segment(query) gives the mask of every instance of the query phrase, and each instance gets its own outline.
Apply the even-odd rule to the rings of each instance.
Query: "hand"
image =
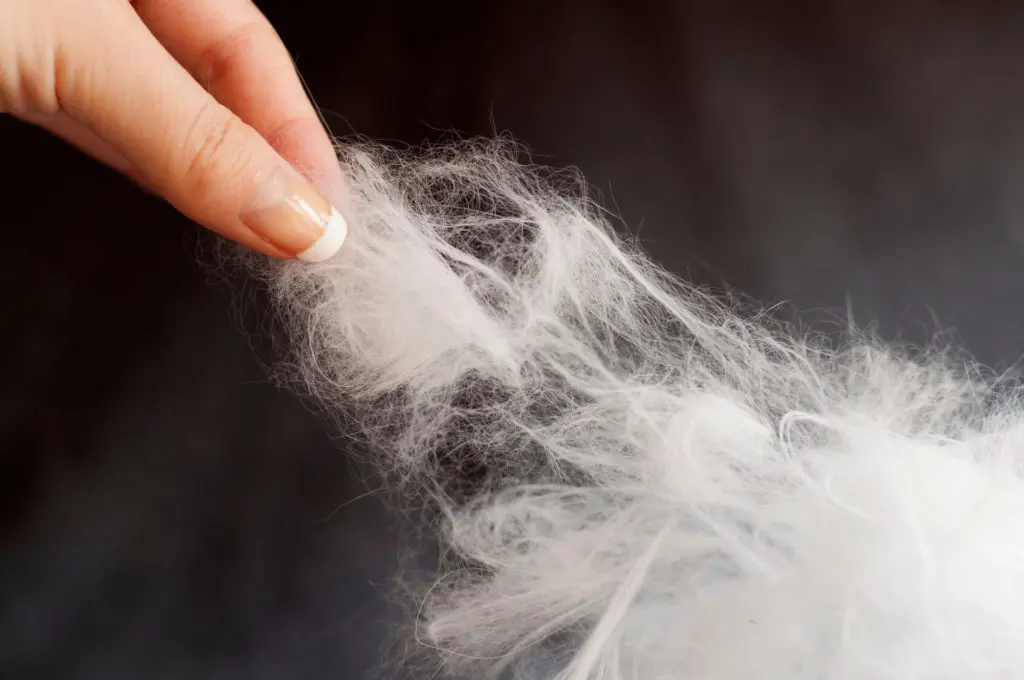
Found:
[[[149,188],[193,220],[237,242],[272,256],[317,261],[334,255],[345,238],[346,222],[323,196],[341,197],[343,183],[333,146],[303,90],[290,57],[271,25],[250,0],[0,0],[0,110],[42,127]]]

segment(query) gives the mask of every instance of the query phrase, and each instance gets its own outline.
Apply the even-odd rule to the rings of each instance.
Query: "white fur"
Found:
[[[725,304],[666,275],[611,231],[573,177],[551,176],[518,164],[510,144],[464,144],[407,157],[367,145],[343,148],[341,161],[351,181],[349,240],[340,254],[325,263],[274,265],[268,275],[299,355],[298,376],[339,415],[358,417],[359,432],[388,454],[386,466],[438,504],[444,518],[445,571],[425,598],[417,640],[437,650],[445,672],[477,678],[501,676],[537,680],[947,680],[1024,678],[1024,420],[1016,389],[945,352],[914,356],[858,336],[841,348],[788,331],[762,315]],[[447,459],[484,461],[487,471],[467,488]]]

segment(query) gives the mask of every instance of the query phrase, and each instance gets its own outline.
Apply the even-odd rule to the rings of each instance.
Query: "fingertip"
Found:
[[[254,199],[240,214],[241,221],[255,234],[289,256],[308,262],[321,262],[335,255],[345,242],[348,232],[347,221],[336,207],[290,166],[280,166],[258,185]]]
[[[271,134],[264,136],[269,145],[317,188],[321,193],[330,198],[343,195],[346,183],[338,158],[336,147],[331,137],[311,109],[309,115],[294,119],[280,126]]]
[[[328,260],[340,251],[348,236],[348,223],[342,214],[332,206],[322,234],[308,249],[298,254],[297,259],[310,263],[318,263]]]

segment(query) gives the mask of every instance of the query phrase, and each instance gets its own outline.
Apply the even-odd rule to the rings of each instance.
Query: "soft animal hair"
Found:
[[[342,147],[339,158],[350,181],[350,239],[340,254],[324,264],[280,263],[260,266],[293,341],[295,375],[353,431],[369,441],[406,496],[430,500],[440,515],[444,557],[435,583],[423,596],[415,640],[435,652],[443,675],[528,680],[958,680],[1024,678],[1024,421],[1016,387],[952,352],[911,352],[852,332],[836,345],[776,323],[771,316],[701,291],[667,274],[611,228],[577,176],[528,166],[508,141],[482,141],[403,153],[364,143]]]

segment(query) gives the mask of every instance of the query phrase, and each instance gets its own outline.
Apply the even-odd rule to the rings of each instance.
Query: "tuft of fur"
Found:
[[[405,489],[431,499],[443,518],[444,568],[424,598],[416,635],[452,676],[530,680],[977,680],[1024,678],[1024,420],[1017,388],[948,353],[914,354],[854,334],[842,347],[797,334],[761,314],[727,304],[665,273],[614,232],[576,177],[526,166],[509,143],[488,140],[405,154],[370,145],[345,146],[339,156],[352,188],[346,207],[352,235],[340,254],[323,264],[277,263],[263,270],[293,341],[296,375],[336,415],[356,418],[358,433],[376,446]]]

